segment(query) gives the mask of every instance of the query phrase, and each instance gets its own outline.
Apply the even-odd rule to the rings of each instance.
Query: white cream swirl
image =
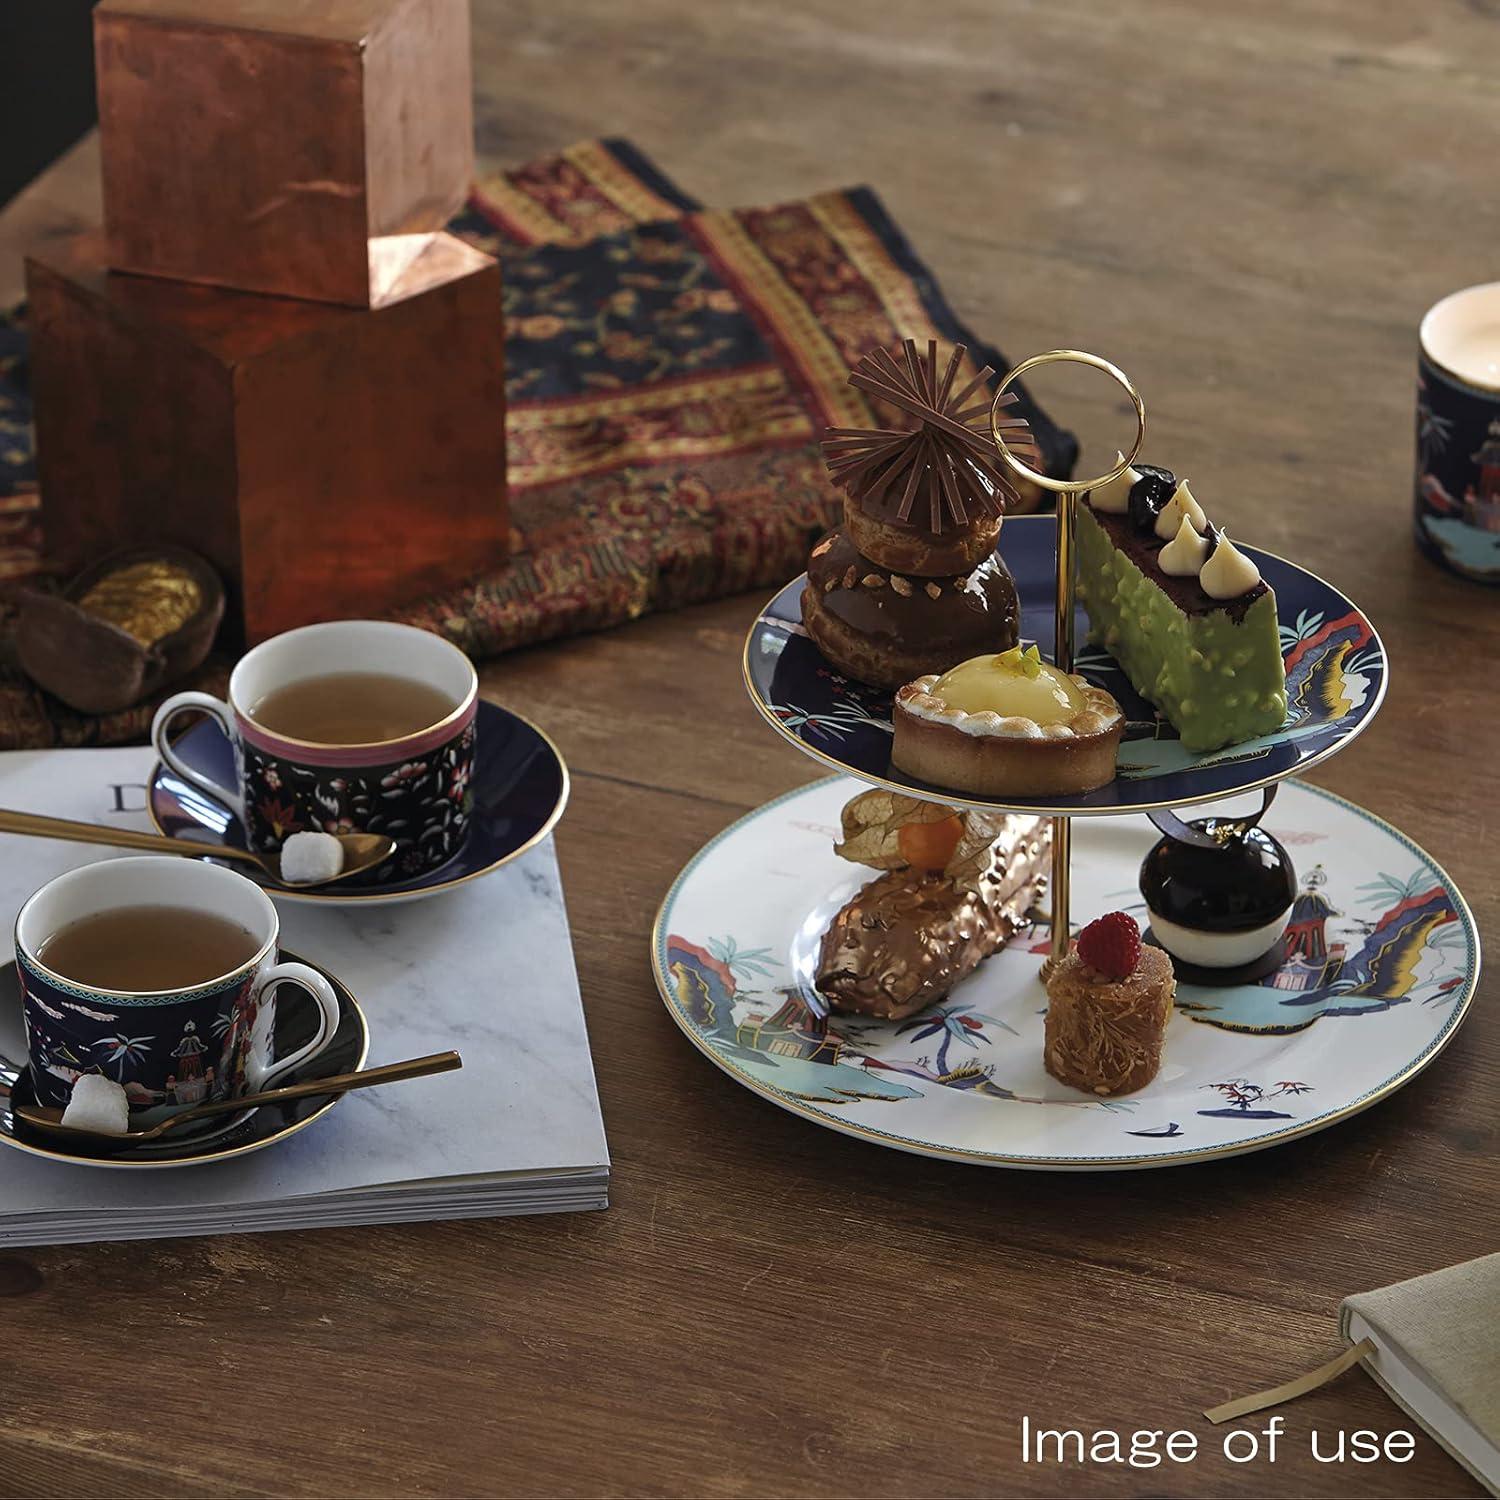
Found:
[[[1255,563],[1231,543],[1227,535],[1221,529],[1216,547],[1199,574],[1200,585],[1208,596],[1217,600],[1231,600],[1246,594],[1261,582],[1261,575]]]
[[[1202,507],[1193,495],[1186,481],[1181,481],[1174,493],[1173,500],[1181,502],[1185,508],[1196,529],[1206,533],[1208,524],[1206,515]]]
[[[1132,466],[1126,466],[1122,473],[1104,485],[1089,491],[1089,502],[1094,509],[1112,514],[1123,514],[1129,510],[1129,496],[1132,488],[1143,476]],[[1123,453],[1117,450],[1116,463],[1123,463]]]
[[[1201,506],[1192,495],[1187,483],[1183,481],[1179,483],[1170,500],[1158,515],[1155,525],[1155,532],[1158,537],[1165,540],[1176,536],[1180,528],[1180,522],[1185,516],[1199,533],[1205,533],[1207,529],[1207,518]]]
[[[1198,577],[1209,557],[1210,546],[1208,540],[1197,532],[1188,516],[1183,515],[1175,535],[1158,554],[1157,562],[1163,574],[1174,577]]]

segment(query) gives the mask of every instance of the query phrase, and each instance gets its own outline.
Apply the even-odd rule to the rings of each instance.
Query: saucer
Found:
[[[474,803],[468,837],[459,851],[444,865],[413,879],[370,888],[334,886],[324,890],[292,890],[273,885],[245,866],[232,867],[260,883],[275,899],[333,905],[370,905],[415,900],[438,894],[496,870],[540,842],[561,818],[569,793],[569,773],[558,749],[540,729],[513,712],[481,699],[476,720],[477,739],[473,778]],[[159,832],[173,839],[245,848],[244,830],[237,816],[157,762],[151,776],[147,808]],[[205,717],[173,743],[177,754],[191,767],[222,786],[234,784],[234,749],[217,721]]]
[[[1039,969],[1052,944],[1044,923],[1024,931],[926,1010],[898,1022],[830,1012],[814,987],[822,935],[834,914],[874,873],[834,854],[843,805],[865,784],[841,777],[813,783],[757,808],[713,839],[688,863],[663,901],[651,941],[655,976],[668,1012],[695,1048],[739,1085],[810,1122],[885,1147],[982,1165],[1055,1171],[1161,1167],[1220,1158],[1283,1144],[1344,1121],[1399,1090],[1439,1056],[1469,1011],[1480,972],[1480,939],[1473,917],[1451,878],[1428,854],[1388,823],[1316,786],[1287,782],[1269,824],[1297,852],[1299,885],[1281,967],[1253,982],[1220,974],[1204,985],[1180,979],[1158,1077],[1136,1093],[1103,1100],[1060,1084],[1043,1067],[1045,995]],[[1136,881],[1142,859],[1161,834],[1145,817],[1085,820],[1073,825],[1072,908],[1078,922],[1121,907],[1145,919]],[[721,1089],[710,1096],[739,1130],[752,1126]]]
[[[828,663],[800,623],[805,574],[783,588],[761,613],[747,637],[742,670],[752,703],[777,732],[809,756],[870,783],[953,805],[1075,816],[1116,814],[1188,805],[1247,792],[1309,769],[1342,748],[1372,722],[1387,689],[1384,646],[1369,619],[1335,587],[1293,563],[1248,545],[1236,544],[1255,561],[1276,597],[1290,711],[1286,723],[1275,733],[1199,755],[1182,748],[1175,731],[1135,689],[1107,651],[1087,641],[1088,618],[1080,605],[1075,614],[1076,671],[1117,698],[1129,721],[1117,755],[1116,780],[1092,792],[1071,796],[999,799],[963,794],[911,778],[890,763],[892,694],[851,680]],[[1021,636],[1050,659],[1055,626],[1056,521],[1051,516],[1021,516],[1004,522],[999,549],[1014,578],[1021,609]]]
[[[280,1142],[318,1120],[343,1098],[343,1094],[315,1095],[192,1123],[151,1142],[120,1148],[53,1137],[16,1119],[10,1105],[36,1103],[28,1068],[19,986],[13,964],[0,971],[0,1142],[30,1154],[86,1166],[120,1169],[145,1169],[195,1166],[240,1156]],[[365,1064],[369,1042],[366,1018],[352,994],[325,968],[284,949],[281,958],[306,963],[329,979],[338,1004],[341,1019],[330,1047],[277,1080],[273,1087],[359,1070]],[[309,995],[294,981],[285,981],[277,990],[274,1055],[283,1055],[315,1036],[320,1011]]]

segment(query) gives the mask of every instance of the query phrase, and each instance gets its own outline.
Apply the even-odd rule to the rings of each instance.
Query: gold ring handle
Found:
[[[1123,473],[1140,453],[1145,433],[1145,409],[1141,396],[1126,375],[1112,363],[1092,353],[1071,349],[1055,349],[1032,356],[1011,369],[998,384],[990,413],[992,437],[1005,464],[1019,476],[1058,496],[1054,661],[1064,671],[1071,673],[1074,666],[1074,616],[1076,589],[1074,554],[1075,519],[1079,495],[1108,483]],[[1029,468],[1008,449],[1000,424],[1000,409],[1008,388],[1030,370],[1053,363],[1077,363],[1102,371],[1124,389],[1134,405],[1138,429],[1129,452],[1104,475],[1086,480],[1057,479]],[[1065,956],[1070,947],[1071,824],[1066,815],[1052,819],[1051,954],[1041,970],[1044,979]]]
[[[1030,357],[1011,369],[998,384],[990,413],[991,432],[1002,459],[1019,476],[1051,492],[1076,495],[1107,484],[1125,471],[1139,454],[1145,437],[1145,410],[1142,398],[1130,380],[1116,365],[1094,354],[1074,349],[1054,349]],[[1054,478],[1032,469],[1011,453],[1002,435],[999,420],[1002,399],[1010,386],[1027,372],[1045,365],[1064,362],[1078,363],[1104,372],[1124,389],[1133,403],[1137,422],[1137,433],[1128,454],[1104,475],[1083,481]]]

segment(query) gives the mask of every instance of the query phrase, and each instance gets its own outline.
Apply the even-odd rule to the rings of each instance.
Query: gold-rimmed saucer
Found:
[[[275,1145],[317,1121],[337,1104],[343,1095],[316,1095],[203,1122],[200,1128],[185,1125],[157,1140],[125,1147],[99,1146],[39,1131],[14,1117],[11,1104],[35,1103],[30,1079],[18,981],[13,965],[0,972],[0,1143],[33,1155],[83,1166],[133,1170],[189,1167],[227,1160]],[[307,959],[283,950],[282,957],[307,963],[330,980],[341,1017],[330,1046],[277,1081],[293,1083],[362,1069],[369,1050],[368,1024],[359,1003],[335,975]],[[277,990],[276,1049],[282,1056],[315,1034],[319,1010],[311,997],[290,981]]]
[[[478,709],[469,834],[458,852],[442,866],[411,879],[303,890],[266,886],[274,899],[328,905],[376,905],[427,899],[494,872],[542,842],[563,815],[570,791],[570,774],[559,750],[546,733],[521,715],[481,699]],[[148,811],[158,831],[167,837],[204,843],[244,844],[244,833],[237,815],[158,762],[149,778]],[[186,764],[227,788],[236,781],[233,748],[216,720],[203,719],[174,742],[174,750]]]

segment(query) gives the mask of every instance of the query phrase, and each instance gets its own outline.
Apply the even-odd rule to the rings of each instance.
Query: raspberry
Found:
[[[1138,925],[1127,913],[1116,911],[1101,917],[1083,928],[1077,940],[1077,950],[1081,960],[1106,977],[1117,980],[1124,979],[1134,972],[1141,954],[1141,940]]]

